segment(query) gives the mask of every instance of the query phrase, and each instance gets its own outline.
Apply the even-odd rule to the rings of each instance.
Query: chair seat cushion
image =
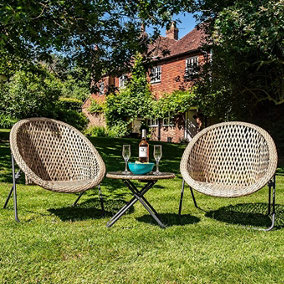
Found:
[[[257,183],[256,183],[249,185],[232,184],[218,183],[213,183],[197,181],[195,180],[193,185],[191,182],[191,186],[196,190],[207,195],[218,197],[237,197],[242,196],[249,195],[261,188],[261,186]]]
[[[42,187],[48,190],[58,192],[73,193],[85,191],[91,188],[96,186],[97,182],[93,179],[87,179],[85,180],[80,180],[60,181],[43,181]]]

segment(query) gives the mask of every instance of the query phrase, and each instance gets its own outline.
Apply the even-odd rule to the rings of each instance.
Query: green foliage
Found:
[[[61,120],[72,125],[80,130],[83,130],[87,124],[87,118],[81,112],[82,101],[75,98],[64,98],[60,97],[62,93],[62,86],[60,80],[51,73],[41,64],[35,72],[23,71],[18,71],[6,81],[0,85],[0,109],[4,117],[11,117],[17,119],[21,119],[29,117],[37,117],[41,116],[53,118]],[[15,120],[11,120],[12,123]]]
[[[175,91],[169,94],[165,94],[158,100],[154,102],[153,107],[153,117],[162,118],[167,117],[169,113],[175,114],[180,113],[182,113],[186,111],[192,106],[194,106],[194,91],[192,88],[191,90],[183,91]]]
[[[146,118],[151,116],[152,110],[152,103],[153,101],[149,86],[147,81],[145,68],[143,64],[143,59],[141,55],[137,54],[135,59],[131,77],[126,87],[121,90],[118,94],[111,94],[107,97],[105,114],[106,116],[108,128],[113,129],[113,132],[123,136],[128,133],[128,126],[134,119],[139,118]]]
[[[51,74],[41,67],[37,73],[33,72],[18,71],[7,81],[0,86],[0,108],[2,112],[16,118],[23,118],[35,116],[52,116],[57,101],[60,95],[60,82]]]
[[[91,98],[91,104],[89,108],[88,109],[89,112],[92,113],[100,113],[104,112],[105,107],[105,103],[103,102],[99,102]]]
[[[109,126],[107,131],[108,137],[115,138],[123,137],[129,134],[130,133],[129,124],[127,121],[123,121],[119,120],[114,124],[115,125]]]
[[[82,131],[86,128],[88,121],[87,117],[81,112],[81,109],[82,103],[80,100],[73,98],[60,98],[56,103],[52,117],[56,119],[61,120],[69,124]]]
[[[92,126],[88,128],[84,131],[85,135],[93,137],[106,137],[107,135],[107,131],[105,127],[101,126]]]
[[[56,104],[58,104],[60,108],[81,111],[82,103],[82,101],[78,99],[74,98],[62,97],[60,97],[58,103]]]
[[[75,98],[81,101],[82,102],[83,101],[89,96],[90,92],[90,72],[89,72],[85,69],[78,66],[72,67],[67,66],[63,66],[61,70],[57,70],[57,75],[60,79],[62,84],[62,87],[61,92],[63,97],[66,97]],[[64,72],[64,74],[60,74],[59,72]]]
[[[284,40],[283,34],[284,18],[284,9],[283,0],[245,1],[216,1],[207,0],[202,3],[204,11],[201,18],[211,17],[206,29],[212,40],[207,48],[213,50],[213,61],[204,66],[202,78],[198,85],[197,98],[202,109],[205,109],[207,113],[214,114],[223,120],[239,119],[252,121],[262,103],[279,105],[284,103],[284,54],[283,50]]]
[[[66,58],[79,63],[89,69],[93,69],[94,76],[99,76],[102,71],[106,69],[117,70],[128,62],[136,52],[145,50],[147,40],[141,38],[141,22],[157,28],[170,22],[172,13],[179,12],[181,5],[188,6],[181,0],[175,1],[175,5],[172,5],[172,0],[154,1],[150,0],[144,1],[95,1],[89,0],[83,1],[75,0],[71,2],[66,0],[58,1],[49,1],[39,2],[35,0],[21,2],[17,1],[3,0],[0,6],[0,51],[7,55],[12,59],[19,58],[23,61],[41,60],[46,61],[51,59],[50,51],[54,50],[64,54]]]
[[[12,127],[18,120],[19,119],[16,119],[8,115],[4,114],[0,114],[0,128],[8,129]]]

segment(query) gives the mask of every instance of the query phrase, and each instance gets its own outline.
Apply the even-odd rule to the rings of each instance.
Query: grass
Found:
[[[18,203],[20,223],[14,221],[12,201],[6,210],[0,208],[0,283],[7,283],[228,283],[284,283],[283,238],[284,216],[284,176],[277,175],[277,218],[276,229],[270,232],[256,231],[243,226],[263,227],[269,225],[269,220],[265,215],[267,196],[267,190],[263,189],[247,197],[232,199],[214,198],[196,193],[197,203],[208,212],[196,209],[193,204],[187,187],[184,199],[183,216],[180,221],[177,215],[180,194],[181,180],[179,172],[179,164],[185,145],[163,144],[164,157],[161,162],[161,170],[175,172],[178,176],[173,180],[160,181],[147,193],[146,197],[160,214],[163,222],[168,226],[162,230],[152,219],[139,202],[111,228],[106,228],[107,221],[131,196],[120,181],[105,179],[102,185],[106,210],[106,216],[101,215],[97,189],[88,191],[82,198],[77,208],[69,207],[77,196],[49,192],[36,186],[24,185],[23,178],[18,187]],[[137,156],[138,141],[134,139],[119,139],[97,138],[92,141],[101,154],[109,171],[122,169],[121,147],[123,143],[131,143],[133,156]],[[3,139],[0,145],[0,204],[4,204],[6,196],[11,186],[11,167],[9,145]]]

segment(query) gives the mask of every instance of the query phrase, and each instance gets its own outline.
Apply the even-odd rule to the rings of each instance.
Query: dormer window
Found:
[[[126,75],[123,75],[119,77],[119,88],[124,88],[126,85],[128,78]]]
[[[156,83],[161,82],[161,66],[155,66],[157,67],[153,67],[151,70],[150,78],[151,78],[150,82],[152,83]]]
[[[191,76],[194,76],[198,74],[199,70],[199,65],[198,56],[194,56],[194,57],[187,58],[186,61],[185,75],[185,79],[190,79]]]

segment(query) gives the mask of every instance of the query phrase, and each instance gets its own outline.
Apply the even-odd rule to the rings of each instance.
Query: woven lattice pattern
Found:
[[[11,130],[10,139],[11,151],[17,163],[26,175],[30,179],[35,183],[49,190],[63,192],[82,192],[99,184],[104,176],[105,172],[105,164],[97,151],[85,136],[73,127],[60,121],[44,118],[33,118],[19,121]]]
[[[230,122],[215,125],[207,128],[200,132],[188,145],[183,155],[181,163],[181,172],[186,182],[195,189],[203,193],[214,196],[227,197],[234,197],[251,194],[264,186],[274,174],[277,166],[277,154],[275,145],[272,139],[268,133],[262,129],[254,125],[240,122]]]

